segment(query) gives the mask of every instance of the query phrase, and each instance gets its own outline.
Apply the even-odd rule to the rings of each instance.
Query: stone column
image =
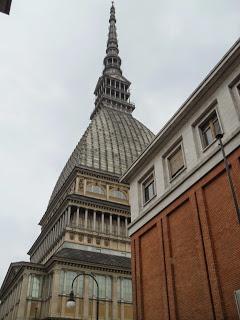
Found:
[[[87,229],[88,215],[88,209],[85,209],[85,220],[84,225],[85,229]]]
[[[52,287],[52,293],[51,291],[52,296],[50,301],[50,305],[49,308],[50,312],[49,316],[52,317],[57,317],[59,316],[58,307],[59,302],[60,284],[60,269],[55,269],[53,274]]]
[[[110,234],[112,234],[112,214],[110,214],[109,221],[110,221],[110,225],[109,230]]]
[[[79,180],[79,176],[78,175],[75,181],[75,193],[78,193]]]
[[[120,236],[120,216],[117,216],[117,235]]]
[[[70,220],[71,208],[69,205],[68,209],[67,213],[68,211],[67,216],[67,226],[69,226],[70,222]]]
[[[64,229],[64,214],[62,214],[61,221],[61,231],[65,230]]]
[[[93,231],[96,231],[96,212],[94,209],[93,214]]]
[[[53,244],[55,240],[55,226],[53,226],[52,231],[53,235],[52,236]]]
[[[79,211],[79,207],[77,208],[76,217],[76,226],[79,227],[79,213],[80,215]]]
[[[57,225],[56,239],[57,238],[58,238],[60,231],[60,222],[58,219],[56,226]]]
[[[89,308],[89,295],[88,297],[89,290],[89,278],[88,276],[84,276],[84,284],[83,291],[84,289],[83,296],[83,320],[88,320]]]
[[[29,275],[27,274],[23,274],[23,278],[21,287],[20,298],[17,315],[17,320],[22,320],[26,318],[25,316],[26,304],[27,302],[26,297],[27,299],[28,282]]]
[[[104,233],[104,212],[102,212],[101,219],[101,232]]]
[[[125,221],[125,229],[126,237],[128,237],[128,219],[126,216]]]
[[[79,317],[79,312],[80,302],[79,298],[76,298],[75,301],[76,301],[75,310],[75,319],[78,319]]]
[[[121,303],[121,320],[124,320],[125,319],[124,310],[124,303]]]
[[[64,228],[67,224],[68,216],[67,210],[65,210],[64,215]]]
[[[112,279],[113,283],[112,288],[112,320],[118,320],[118,302],[117,291],[118,293],[117,287],[118,283],[117,278],[118,277],[114,275]]]

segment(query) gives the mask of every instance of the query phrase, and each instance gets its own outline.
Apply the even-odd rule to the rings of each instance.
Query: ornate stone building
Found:
[[[119,183],[119,178],[123,173],[143,151],[153,138],[153,134],[142,124],[131,116],[135,106],[130,102],[129,82],[122,74],[118,46],[116,27],[115,9],[113,4],[110,11],[109,32],[103,74],[99,79],[94,93],[96,97],[94,110],[91,115],[91,122],[66,164],[55,186],[47,209],[40,222],[41,228],[41,233],[29,251],[30,262],[19,262],[11,264],[0,291],[0,319],[16,320],[37,319],[94,319],[96,311],[96,287],[88,276],[79,277],[74,288],[76,296],[76,308],[67,309],[66,304],[70,291],[73,278],[80,272],[92,272],[96,275],[100,288],[100,319],[132,319],[132,305],[130,255],[130,243],[127,231],[127,226],[130,221],[129,200],[129,189],[127,184]]]

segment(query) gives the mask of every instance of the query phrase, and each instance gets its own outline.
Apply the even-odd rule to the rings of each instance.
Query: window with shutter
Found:
[[[185,166],[183,154],[182,145],[180,144],[168,157],[168,163],[170,175],[170,178],[174,178]]]

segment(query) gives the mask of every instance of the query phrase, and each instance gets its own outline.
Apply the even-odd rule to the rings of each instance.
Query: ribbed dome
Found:
[[[131,113],[128,113],[107,107],[102,107],[94,116],[89,125],[66,164],[57,182],[50,199],[51,202],[62,186],[72,171],[76,166],[83,167],[113,174],[119,176],[128,168],[145,149],[154,137],[154,134],[141,123],[139,121],[132,117]]]
[[[130,92],[129,88],[131,83],[122,75],[121,64],[121,60],[119,53],[116,26],[115,8],[113,2],[110,10],[109,29],[106,54],[104,61],[104,68],[102,76],[98,80],[94,93],[96,97],[94,110],[91,116],[91,121],[86,131],[67,162],[57,182],[50,199],[51,202],[63,185],[75,167],[81,167],[112,174],[116,176],[122,175],[126,170],[147,147],[154,137],[153,133],[141,123],[131,116],[135,107],[130,101]]]

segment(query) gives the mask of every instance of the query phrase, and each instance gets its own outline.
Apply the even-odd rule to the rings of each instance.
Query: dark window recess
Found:
[[[237,91],[240,97],[240,83],[237,87]]]
[[[154,197],[155,193],[155,188],[153,176],[151,176],[143,185],[144,199],[144,203],[148,202],[150,200]]]

